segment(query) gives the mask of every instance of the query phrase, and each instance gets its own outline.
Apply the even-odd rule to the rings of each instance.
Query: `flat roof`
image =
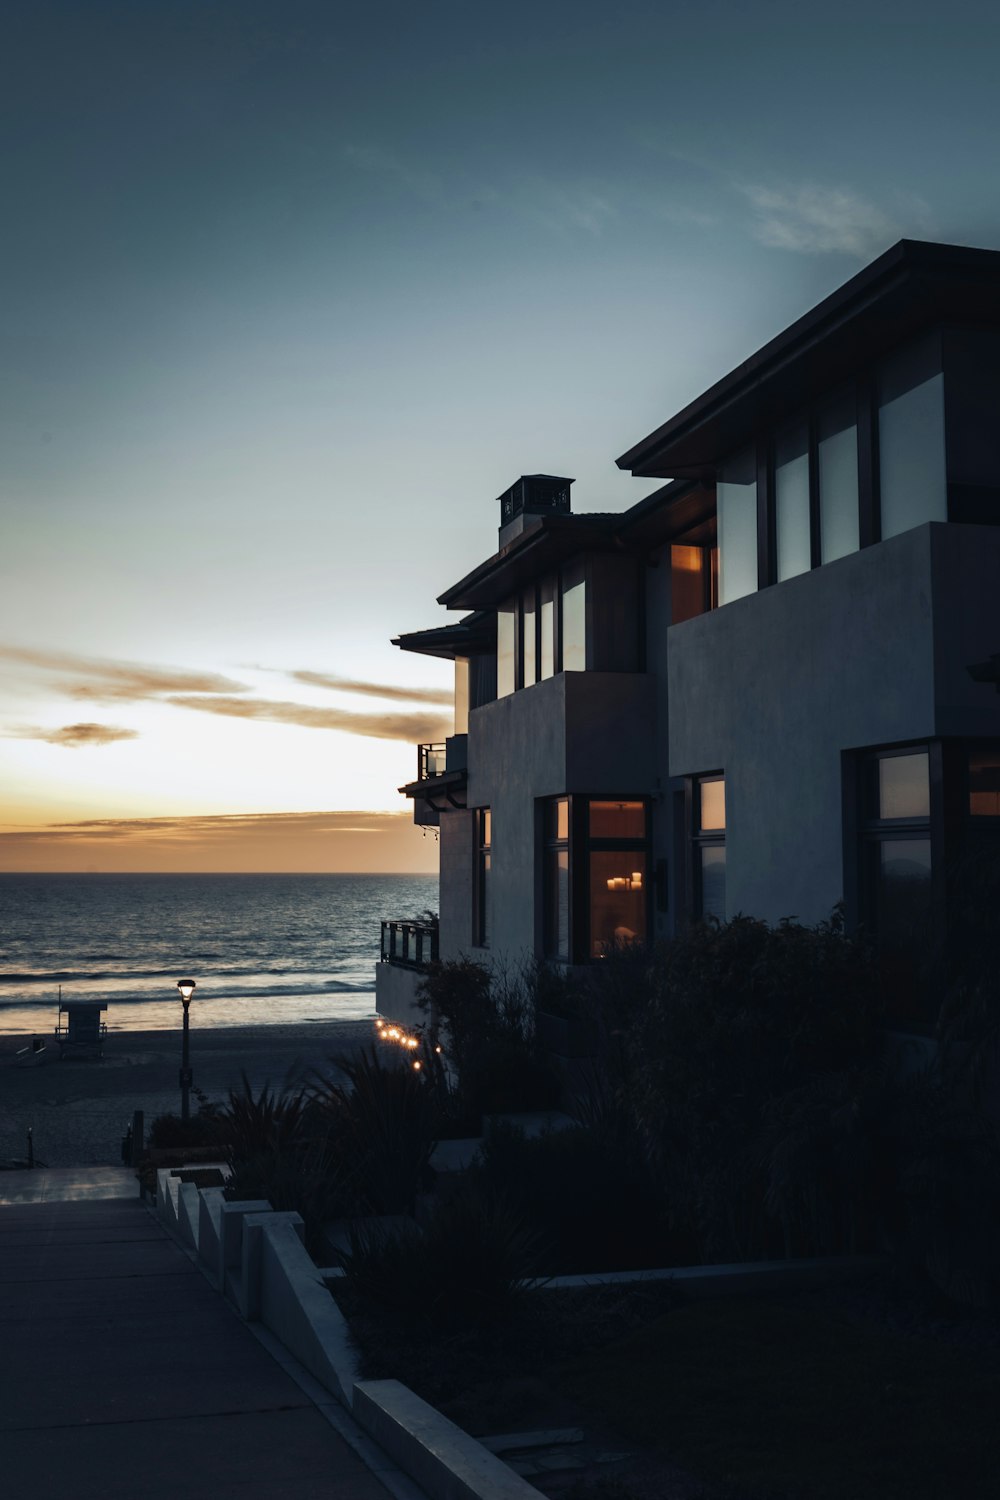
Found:
[[[696,478],[711,485],[719,462],[752,439],[756,433],[870,364],[908,336],[934,324],[957,320],[1000,325],[1000,251],[902,239],[675,415],[618,458],[617,466],[638,476]]]

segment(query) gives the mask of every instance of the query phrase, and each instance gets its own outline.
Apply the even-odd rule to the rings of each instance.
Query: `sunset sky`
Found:
[[[433,870],[437,855],[395,790],[415,774],[415,743],[447,732],[451,684],[448,664],[398,653],[392,634],[446,622],[434,597],[496,547],[497,496],[522,471],[574,475],[573,509],[621,510],[654,487],[618,473],[613,459],[902,235],[1000,248],[999,12],[993,3],[853,0],[824,8],[783,0],[619,1],[333,5],[327,0],[18,0],[4,7],[1,73],[4,327],[0,383],[0,870]]]

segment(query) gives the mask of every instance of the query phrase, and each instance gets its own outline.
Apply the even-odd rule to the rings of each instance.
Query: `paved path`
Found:
[[[387,1500],[388,1492],[296,1383],[276,1362],[135,1197],[134,1177],[130,1197],[86,1197],[86,1174],[66,1172],[63,1184],[74,1197],[52,1197],[59,1187],[58,1173],[2,1173],[0,1217],[0,1485],[4,1500],[215,1500],[235,1494],[252,1500]],[[91,1185],[101,1193],[117,1191],[117,1173]]]

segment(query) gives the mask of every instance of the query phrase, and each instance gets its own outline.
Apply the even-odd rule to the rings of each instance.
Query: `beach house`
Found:
[[[928,1026],[936,1012],[949,945],[960,940],[965,914],[995,887],[1000,826],[1000,253],[902,240],[616,460],[623,470],[665,483],[624,513],[573,513],[570,477],[524,474],[501,494],[497,549],[437,601],[461,616],[453,623],[399,636],[397,646],[455,662],[455,733],[442,745],[420,746],[417,778],[403,788],[419,824],[436,826],[440,840],[440,926],[386,920],[377,979],[378,1011],[406,1023],[422,965],[435,955],[515,963],[528,954],[562,965],[590,964],[616,943],[666,938],[692,919],[746,915],[816,923],[842,901],[849,928],[863,927],[878,945],[893,1016],[901,1028]]]

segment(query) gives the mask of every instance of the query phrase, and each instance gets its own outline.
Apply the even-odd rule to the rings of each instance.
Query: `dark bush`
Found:
[[[376,1227],[355,1226],[348,1248],[338,1256],[351,1288],[372,1308],[394,1321],[438,1335],[497,1326],[509,1317],[516,1301],[527,1288],[536,1252],[533,1235],[510,1205],[467,1186],[439,1206],[421,1229],[416,1224],[388,1232]]]

